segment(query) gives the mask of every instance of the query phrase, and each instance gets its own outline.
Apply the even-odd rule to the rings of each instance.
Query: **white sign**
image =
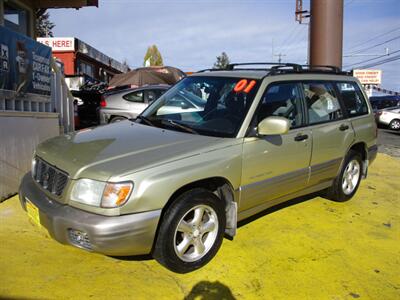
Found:
[[[365,69],[363,70],[354,70],[353,73],[354,77],[358,78],[361,83],[361,84],[372,85],[380,85],[381,83],[382,74],[382,70],[373,70]]]
[[[50,47],[51,47],[53,52],[60,51],[75,51],[75,38],[71,37],[52,37],[48,38],[37,38],[37,41]]]

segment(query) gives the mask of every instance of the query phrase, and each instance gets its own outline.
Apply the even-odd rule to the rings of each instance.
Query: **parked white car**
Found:
[[[382,110],[377,112],[377,119],[378,123],[388,126],[390,129],[395,130],[400,130],[400,108],[398,107],[394,107],[396,108],[391,108]]]

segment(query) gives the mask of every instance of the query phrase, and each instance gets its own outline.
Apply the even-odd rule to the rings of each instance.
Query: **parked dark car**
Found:
[[[400,96],[373,96],[369,98],[369,100],[374,111],[380,110],[386,108],[400,106]]]

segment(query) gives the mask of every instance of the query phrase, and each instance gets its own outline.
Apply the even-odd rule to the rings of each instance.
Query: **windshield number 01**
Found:
[[[255,86],[256,82],[255,80],[251,80],[249,83],[247,79],[243,79],[238,82],[237,83],[234,88],[234,92],[238,93],[243,91],[245,93],[249,93],[254,86]]]

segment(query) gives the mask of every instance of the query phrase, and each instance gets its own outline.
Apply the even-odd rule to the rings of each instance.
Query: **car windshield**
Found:
[[[209,76],[192,76],[184,79],[173,87],[146,109],[138,119],[141,123],[149,125],[187,132],[195,134],[223,137],[235,137],[250,107],[259,86],[259,81],[246,78],[214,77]]]

